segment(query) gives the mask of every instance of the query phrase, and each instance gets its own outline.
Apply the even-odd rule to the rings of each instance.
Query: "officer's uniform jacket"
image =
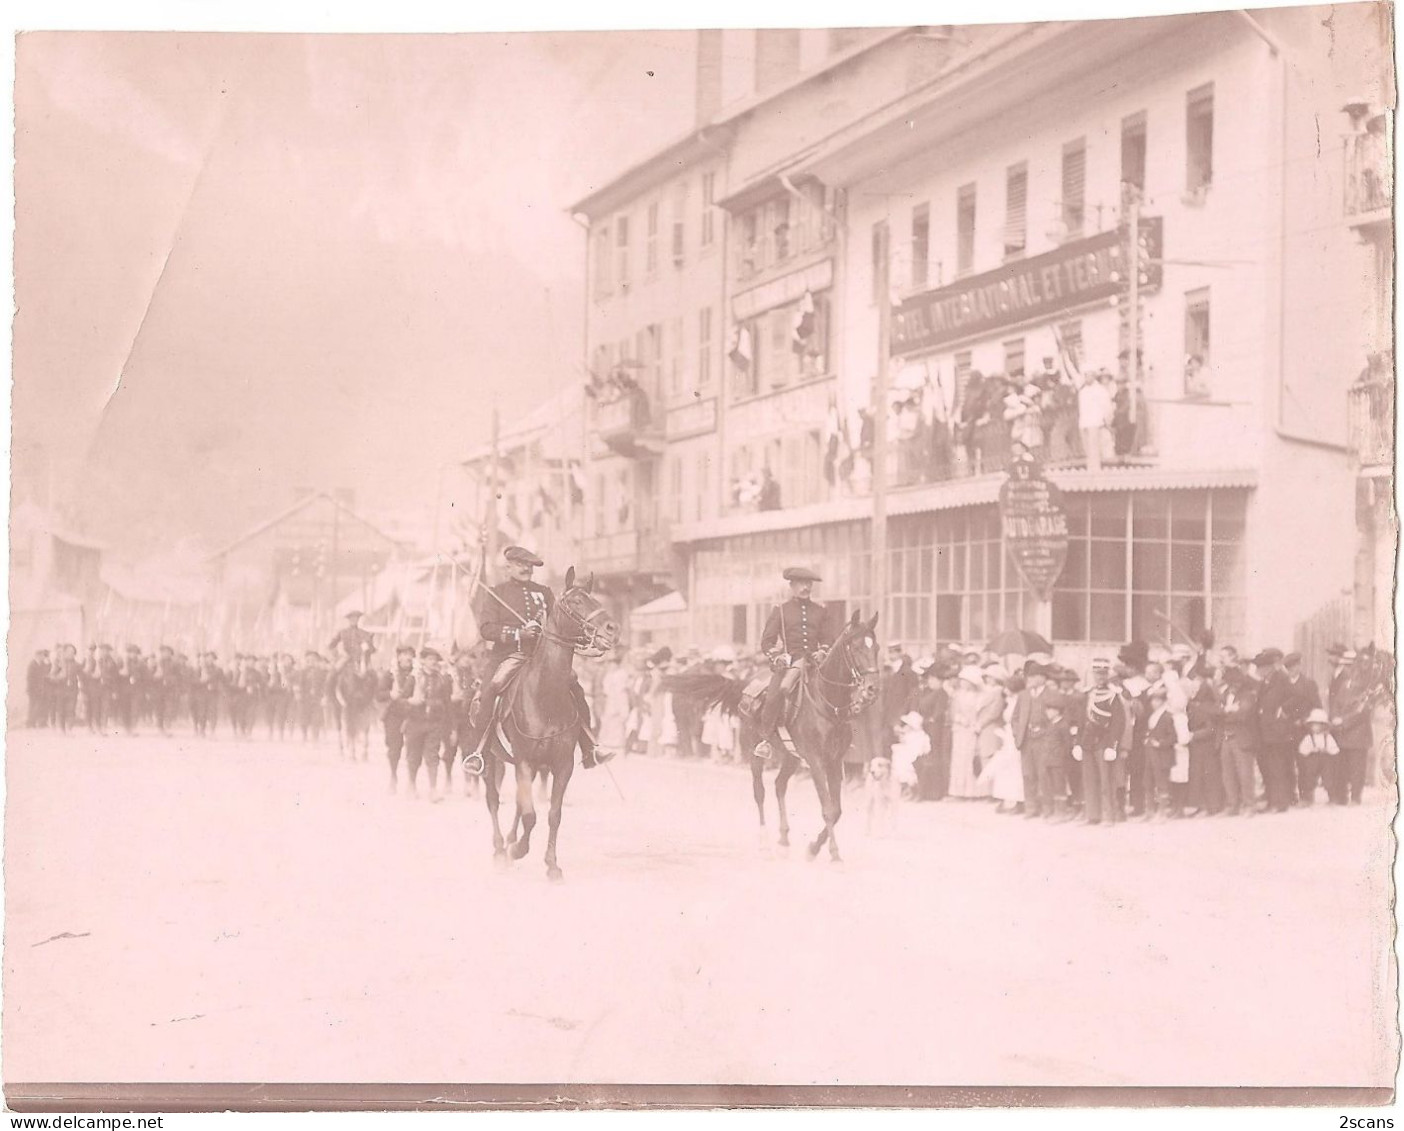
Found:
[[[354,660],[360,656],[363,646],[369,645],[370,650],[374,650],[374,635],[358,626],[347,626],[338,631],[329,644],[329,649],[335,654],[339,653]]]
[[[1108,748],[1119,749],[1124,746],[1127,726],[1126,707],[1121,697],[1114,688],[1109,686],[1102,689],[1092,688],[1083,697],[1078,710],[1070,713],[1075,720],[1075,741],[1088,754],[1095,753],[1098,758]]]
[[[493,587],[491,591],[502,603],[489,599],[485,600],[480,621],[480,630],[484,639],[490,642],[489,675],[496,670],[507,657],[530,649],[535,646],[522,633],[524,622],[533,622],[543,626],[554,605],[554,596],[550,589],[533,581],[522,582],[512,579]],[[517,613],[521,620],[510,615],[508,608]]]
[[[408,701],[415,693],[416,679],[413,669],[402,669],[398,667],[382,675],[378,698],[386,703],[385,718],[389,720],[401,719],[409,712]]]
[[[817,649],[831,647],[835,638],[823,605],[810,599],[792,598],[777,609],[773,609],[762,633],[760,645],[762,652],[773,655],[786,652],[796,661],[809,656]]]

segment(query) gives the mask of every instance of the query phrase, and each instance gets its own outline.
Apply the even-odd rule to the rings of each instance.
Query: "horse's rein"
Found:
[[[875,677],[880,673],[875,669],[871,671],[859,668],[853,658],[846,635],[834,647],[839,648],[841,644],[842,657],[848,668],[849,674],[852,678],[848,681],[832,679],[824,674],[820,665],[813,668],[816,678],[823,683],[850,691],[862,687],[866,677]],[[843,709],[830,701],[820,689],[817,695],[829,710],[837,712]],[[851,703],[844,706],[852,708]]]
[[[598,617],[608,615],[608,611],[602,606],[597,608],[586,617],[582,617],[565,603],[563,594],[562,600],[556,603],[552,613],[558,610],[571,618],[582,630],[582,635],[574,639],[566,637],[554,632],[543,626],[543,638],[569,647],[578,652],[588,652],[596,654],[603,654],[603,650],[599,648],[598,643],[601,628],[592,623]]]

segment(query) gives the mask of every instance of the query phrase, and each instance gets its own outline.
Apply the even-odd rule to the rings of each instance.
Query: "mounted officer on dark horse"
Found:
[[[493,823],[495,856],[503,857],[507,848],[498,823],[499,792],[507,761],[514,763],[517,787],[517,819],[523,838],[510,844],[513,860],[526,856],[536,819],[531,783],[538,771],[549,771],[551,778],[549,837],[545,860],[550,878],[562,878],[556,859],[556,843],[565,789],[573,770],[576,745],[580,748],[586,769],[607,761],[614,753],[597,750],[588,704],[573,670],[574,655],[601,656],[614,648],[619,629],[592,591],[593,579],[577,586],[574,569],[568,571],[560,600],[546,587],[532,581],[532,571],[543,562],[531,552],[515,545],[504,552],[511,578],[480,594],[478,619],[481,635],[492,646],[480,688],[470,714],[474,735],[465,755],[465,770],[484,773],[486,799]]]

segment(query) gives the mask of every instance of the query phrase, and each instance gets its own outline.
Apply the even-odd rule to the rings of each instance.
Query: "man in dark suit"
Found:
[[[1314,683],[1301,674],[1299,653],[1284,657],[1278,649],[1268,648],[1255,657],[1253,663],[1262,676],[1258,708],[1261,766],[1267,798],[1267,811],[1281,813],[1297,803],[1297,747],[1304,729],[1305,718],[1320,702]]]
[[[50,681],[51,663],[49,651],[45,649],[39,649],[29,663],[26,674],[26,693],[28,709],[27,725],[32,728],[46,725],[49,717],[50,703]]]
[[[1373,739],[1371,716],[1373,707],[1369,690],[1355,665],[1358,656],[1355,651],[1336,644],[1328,653],[1333,661],[1333,671],[1328,690],[1328,713],[1331,719],[1333,733],[1341,752],[1339,756],[1330,760],[1326,784],[1329,799],[1335,804],[1361,804],[1368,755]]]
[[[1062,712],[1068,705],[1066,697],[1047,683],[1048,666],[1029,660],[1024,667],[1025,688],[1017,694],[1011,725],[1016,748],[1020,751],[1025,783],[1025,816],[1029,818],[1041,815],[1050,820],[1068,820],[1066,774],[1060,757],[1059,736]]]
[[[554,604],[554,595],[550,589],[532,580],[533,569],[544,564],[538,556],[520,546],[510,546],[504,552],[510,579],[491,588],[479,603],[479,625],[482,638],[490,644],[490,653],[476,701],[470,712],[475,729],[472,749],[479,755],[499,696],[535,649]],[[579,737],[582,767],[591,768],[612,758],[616,752],[598,751],[593,733],[589,705],[578,679],[572,675],[571,690],[582,722]]]
[[[779,722],[783,706],[800,680],[805,666],[812,661],[821,661],[835,637],[824,607],[811,599],[814,583],[823,579],[815,572],[803,566],[784,569],[783,578],[790,584],[791,598],[771,612],[761,636],[760,649],[768,658],[772,669],[772,677],[763,699],[758,725],[763,737],[754,752],[757,757],[770,758],[776,756],[770,740]]]

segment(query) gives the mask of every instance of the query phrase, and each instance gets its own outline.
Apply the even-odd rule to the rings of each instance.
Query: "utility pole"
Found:
[[[494,397],[492,413],[491,449],[486,516],[486,560],[491,565],[495,565],[499,551],[497,513],[497,497],[499,486],[499,466],[500,420],[498,405]],[[480,581],[485,585],[490,585],[490,578],[485,576]]]
[[[1139,277],[1140,273],[1139,234],[1140,197],[1138,187],[1133,184],[1127,184],[1125,189],[1126,195],[1126,213],[1128,229],[1128,245],[1127,260],[1129,279],[1127,310],[1129,421],[1133,426],[1137,424],[1137,407],[1140,389],[1139,344]]]
[[[887,507],[886,492],[888,441],[888,372],[890,363],[891,313],[890,277],[890,233],[888,223],[884,221],[877,226],[876,286],[879,318],[877,370],[873,388],[874,436],[871,476],[872,502],[871,549],[871,594],[882,624],[887,622]]]

